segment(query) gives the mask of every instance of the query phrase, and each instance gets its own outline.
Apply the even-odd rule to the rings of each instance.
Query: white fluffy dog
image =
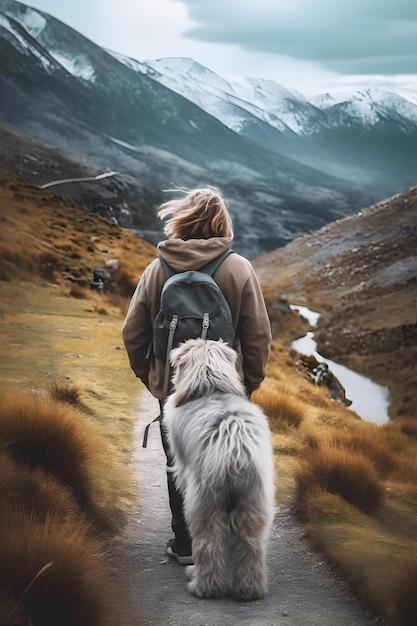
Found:
[[[174,391],[168,398],[164,410],[164,422],[175,463],[173,470],[177,486],[184,496],[185,515],[192,539],[194,564],[187,569],[190,592],[200,597],[217,597],[230,595],[239,600],[255,600],[264,596],[267,584],[266,563],[266,543],[274,512],[274,484],[273,461],[268,422],[262,410],[248,399],[236,367],[237,353],[222,341],[187,340],[171,352],[171,363],[174,369],[173,379]]]

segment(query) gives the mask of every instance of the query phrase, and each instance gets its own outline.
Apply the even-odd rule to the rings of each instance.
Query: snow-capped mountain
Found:
[[[201,107],[236,132],[242,132],[253,117],[283,133],[288,132],[302,135],[314,132],[315,125],[320,123],[323,117],[322,112],[312,105],[301,95],[269,80],[246,78],[225,79],[209,69],[189,58],[165,58],[137,63],[122,55],[116,55],[119,60],[158,81]]]
[[[153,210],[165,199],[162,190],[175,186],[188,187],[212,184],[220,187],[226,196],[235,221],[236,247],[251,257],[279,246],[296,237],[414,184],[417,170],[417,143],[416,104],[395,93],[391,99],[368,92],[349,100],[337,100],[330,96],[310,101],[300,94],[268,80],[224,78],[190,59],[135,60],[102,48],[51,16],[13,0],[0,0],[0,133],[2,122],[35,140],[50,144],[66,155],[70,162],[122,172],[122,179],[112,187],[121,208],[130,210],[131,226],[149,234],[150,240],[158,240],[162,230]],[[7,162],[14,157],[8,153]]]
[[[0,13],[0,26],[5,32],[9,34],[9,40],[14,42],[14,45],[25,55],[35,55],[46,72],[51,74],[58,71],[63,68],[72,75],[86,80],[90,80],[94,81],[95,74],[94,69],[87,56],[81,52],[73,54],[68,54],[64,47],[63,52],[60,45],[52,46],[47,50],[41,46],[37,45],[37,41],[42,39],[42,32],[47,28],[47,19],[38,11],[27,7],[26,10],[19,12],[19,21],[17,22],[5,13]],[[22,32],[22,28],[33,38],[28,42],[24,32]]]
[[[414,133],[417,127],[417,104],[412,103],[411,96],[407,99],[399,94],[379,88],[371,88],[364,90],[355,90],[350,97],[343,99],[338,102],[333,97],[333,104],[330,100],[325,106],[322,98],[320,107],[328,116],[328,124],[334,125],[334,112],[343,113],[347,123],[368,128],[376,125],[381,122],[393,122],[398,124],[399,128],[405,132]],[[339,119],[336,123],[340,124]]]
[[[224,78],[189,58],[167,58],[137,62],[117,54],[117,59],[188,99],[235,132],[279,154],[288,156],[307,165],[312,165],[332,175],[345,178],[354,183],[382,186],[387,195],[417,183],[417,96],[409,92],[397,93],[378,87],[339,90],[308,99],[296,91],[287,89],[273,81],[251,78]]]
[[[243,110],[282,132],[289,129],[300,136],[308,136],[335,126],[335,118],[334,111],[343,112],[345,117],[343,123],[357,126],[370,127],[381,121],[394,121],[413,132],[417,131],[417,98],[413,100],[413,94],[402,95],[379,88],[359,89],[352,89],[349,94],[324,94],[308,99],[296,91],[287,89],[271,80],[248,78],[224,78],[189,58],[162,58],[155,60],[149,60],[138,63],[134,66],[137,70],[149,76],[190,100],[237,132],[242,130],[241,118]],[[133,66],[131,59],[118,55],[120,61]]]

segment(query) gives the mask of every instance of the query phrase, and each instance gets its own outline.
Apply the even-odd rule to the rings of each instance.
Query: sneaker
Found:
[[[190,550],[185,550],[178,547],[176,539],[170,539],[167,544],[166,553],[171,557],[175,559],[182,565],[190,565],[194,564],[193,558],[191,553],[190,555]]]

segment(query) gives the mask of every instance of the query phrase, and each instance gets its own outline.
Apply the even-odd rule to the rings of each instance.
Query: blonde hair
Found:
[[[232,221],[225,202],[216,188],[212,187],[205,187],[192,190],[176,189],[186,195],[182,198],[171,200],[162,204],[158,212],[158,218],[163,219],[171,216],[165,225],[164,232],[168,239],[176,238],[185,240],[192,239],[208,239],[212,237],[228,237],[233,238],[233,232]]]

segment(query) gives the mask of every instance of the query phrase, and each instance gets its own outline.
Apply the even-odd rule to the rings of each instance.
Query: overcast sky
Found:
[[[373,84],[393,85],[417,92],[417,0],[72,0],[68,2],[53,0],[29,0],[27,4],[50,13],[100,45],[140,60],[180,56],[190,57],[225,77],[233,74],[272,79],[286,87],[297,89],[306,95],[312,95],[342,85],[354,84],[359,86]]]

